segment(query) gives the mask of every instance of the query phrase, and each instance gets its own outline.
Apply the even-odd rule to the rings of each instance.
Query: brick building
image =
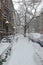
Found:
[[[14,17],[13,19],[14,12],[11,10],[15,10],[14,9],[13,5],[12,0],[0,0],[0,37],[2,37],[4,35],[9,34],[13,34],[14,30],[13,28],[14,24]],[[6,24],[6,22],[7,21],[10,23]],[[7,33],[6,31],[7,29]]]

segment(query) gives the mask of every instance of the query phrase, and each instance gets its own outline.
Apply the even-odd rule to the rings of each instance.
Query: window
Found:
[[[4,15],[7,16],[8,14],[8,12],[5,8],[4,13]]]
[[[8,5],[8,0],[5,0],[5,4],[7,8]]]

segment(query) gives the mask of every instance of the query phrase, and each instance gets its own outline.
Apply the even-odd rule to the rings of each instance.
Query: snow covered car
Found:
[[[28,38],[34,42],[38,42],[39,37],[40,39],[41,34],[39,33],[29,33],[28,37],[30,37]]]
[[[43,46],[43,33],[40,38],[39,37],[38,42],[41,46],[42,48]]]

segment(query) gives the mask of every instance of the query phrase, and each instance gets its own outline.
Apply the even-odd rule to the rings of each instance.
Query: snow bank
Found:
[[[8,48],[9,44],[7,43],[0,43],[0,55]]]
[[[43,46],[42,48],[39,44],[35,43],[34,45],[33,43],[34,49],[34,59],[37,65],[43,65]]]

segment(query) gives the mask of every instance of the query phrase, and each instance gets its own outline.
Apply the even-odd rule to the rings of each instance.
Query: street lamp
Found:
[[[9,21],[7,21],[5,22],[6,26],[6,34],[8,34],[8,29]]]
[[[16,29],[15,25],[13,28],[14,32],[15,32]]]
[[[16,29],[16,27],[13,27],[13,29]]]
[[[14,39],[16,27],[14,25],[13,30],[13,39]]]
[[[7,24],[9,24],[9,21],[4,22]]]

